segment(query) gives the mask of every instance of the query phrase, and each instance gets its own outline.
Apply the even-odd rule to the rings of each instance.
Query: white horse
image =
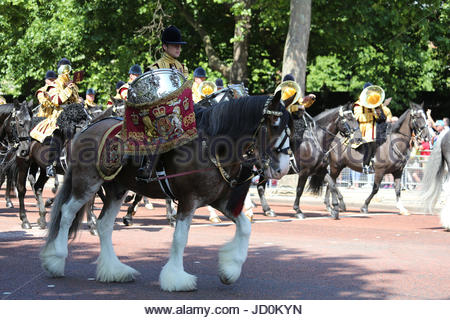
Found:
[[[444,200],[445,202],[440,214],[441,225],[448,231],[450,231],[450,176],[448,170],[450,162],[450,136],[448,132],[439,138],[434,146],[431,154],[426,166],[424,176],[422,183],[422,190],[424,190],[423,199],[427,209],[430,214],[440,197],[441,192],[443,189],[445,196]]]

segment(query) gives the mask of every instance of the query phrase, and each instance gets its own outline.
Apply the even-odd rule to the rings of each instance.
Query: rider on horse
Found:
[[[45,85],[37,90],[36,95],[40,105],[37,117],[49,117],[53,110],[53,105],[50,98],[49,92],[54,86],[54,82],[57,78],[57,74],[52,70],[46,71],[45,80]]]
[[[206,72],[202,67],[197,67],[194,71],[193,75],[194,79],[194,82],[192,86],[192,94],[194,103],[196,103],[203,99],[202,98],[201,94],[198,89],[201,83],[205,81],[207,79]]]
[[[138,77],[142,74],[142,70],[140,66],[136,64],[129,68],[129,77],[128,82],[123,84],[118,90],[118,94],[120,95],[120,99],[127,101],[128,95],[128,89],[130,84]]]
[[[176,26],[171,25],[165,29],[162,33],[162,47],[164,52],[162,57],[153,64],[152,64],[150,68],[151,70],[164,69],[175,69],[179,71],[187,78],[188,76],[188,70],[186,66],[178,61],[177,58],[179,58],[181,51],[181,45],[187,44],[182,39],[180,30]],[[149,179],[153,166],[152,156],[147,158],[142,167],[138,169],[137,178],[144,180]]]
[[[120,95],[120,91],[121,87],[126,83],[123,81],[118,81],[116,84],[116,94],[113,98],[118,100],[122,100],[122,96]],[[112,106],[114,104],[112,100],[110,98],[107,103],[108,107]]]
[[[80,101],[77,85],[71,81],[69,76],[72,69],[70,61],[64,57],[58,63],[58,73],[59,75],[53,86],[49,89],[48,94],[50,97],[51,104],[48,104],[46,111],[46,118],[42,121],[31,131],[30,136],[40,142],[43,143],[47,137],[51,137],[50,144],[49,164],[46,169],[47,176],[51,177],[55,176],[54,166],[56,166],[62,146],[61,136],[58,129],[56,122],[63,109],[62,105],[70,103],[76,103]]]
[[[391,111],[385,106],[383,106],[384,96],[385,98],[384,90],[380,87],[370,83],[366,83],[360,96],[358,101],[354,102],[354,116],[360,124],[360,129],[362,136],[366,143],[367,148],[364,154],[363,163],[363,173],[368,174],[374,173],[373,163],[376,152],[377,145],[384,143],[379,137],[386,136],[379,129],[385,129],[386,120],[390,120],[392,117]],[[381,127],[377,130],[377,126]]]
[[[86,92],[86,97],[84,107],[88,112],[89,113],[91,114],[91,110],[98,108],[98,106],[95,102],[95,97],[96,93],[94,89],[93,88],[89,88]]]
[[[294,130],[293,141],[297,148],[302,143],[303,139],[303,135],[307,125],[307,121],[309,122],[313,121],[312,117],[307,113],[305,109],[310,107],[315,101],[315,95],[311,94],[308,95],[303,98],[301,96],[301,90],[294,78],[291,74],[284,75],[284,77],[282,82],[275,91],[282,90],[282,96],[281,98],[284,102],[289,111],[292,115],[294,122]]]

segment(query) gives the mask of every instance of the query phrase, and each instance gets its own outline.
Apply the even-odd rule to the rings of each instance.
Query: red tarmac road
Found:
[[[304,211],[310,218],[301,221],[292,219],[292,204],[283,202],[273,203],[273,208],[279,215],[275,220],[262,216],[260,205],[255,209],[256,221],[252,226],[248,258],[244,265],[240,279],[232,285],[223,285],[217,275],[218,249],[234,236],[235,227],[227,221],[219,225],[211,225],[207,220],[208,215],[206,209],[198,210],[191,229],[184,262],[185,270],[198,276],[198,290],[193,292],[169,293],[161,291],[158,284],[159,272],[167,260],[173,231],[167,224],[162,200],[154,201],[155,209],[150,211],[140,206],[133,227],[125,227],[120,220],[127,210],[124,205],[118,217],[113,237],[116,253],[122,261],[141,272],[136,281],[129,283],[102,283],[95,281],[95,261],[99,252],[98,239],[88,233],[86,225],[69,247],[69,257],[66,264],[65,278],[49,278],[41,269],[38,255],[46,231],[39,230],[36,223],[38,217],[37,208],[32,205],[35,201],[29,192],[26,199],[29,219],[33,226],[33,230],[21,230],[16,198],[14,209],[6,209],[2,191],[0,203],[0,299],[252,299],[450,299],[450,233],[442,231],[437,216],[421,215],[401,216],[373,206],[369,215],[361,215],[356,208],[352,208],[337,221],[330,219],[321,205],[303,203]]]

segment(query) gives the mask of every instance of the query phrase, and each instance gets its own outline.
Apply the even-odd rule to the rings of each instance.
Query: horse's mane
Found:
[[[315,116],[314,119],[317,123],[330,122],[330,121],[335,119],[339,109],[340,107],[341,106],[330,109],[327,109],[321,113]]]
[[[405,120],[408,114],[409,109],[408,109],[399,117],[398,121],[397,121],[392,125],[391,132],[398,132],[401,126]]]
[[[83,105],[79,103],[74,103],[65,106],[64,109],[59,116],[57,120],[57,125],[64,134],[67,139],[72,138],[74,134],[76,129],[76,125],[78,125],[88,120],[88,116],[86,111]]]
[[[253,134],[259,124],[262,117],[262,111],[269,96],[246,96],[238,99],[232,99],[228,101],[222,102],[206,109],[196,110],[197,128],[201,131],[210,136],[216,136],[223,135],[235,139],[239,138],[240,136]],[[283,116],[281,125],[285,126],[289,119],[289,115],[286,111]]]
[[[12,103],[6,103],[8,104],[1,105],[0,110],[0,115],[7,114],[11,113],[11,112],[14,108],[14,104]]]

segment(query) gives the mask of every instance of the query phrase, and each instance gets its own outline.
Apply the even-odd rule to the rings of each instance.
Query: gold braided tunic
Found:
[[[36,95],[38,100],[40,104],[40,107],[38,112],[37,117],[43,117],[47,118],[48,117],[52,114],[54,106],[53,105],[50,97],[49,92],[53,87],[53,85],[50,85],[46,84],[46,85],[37,90]]]
[[[198,89],[200,85],[200,84],[196,82],[194,82],[192,86],[192,96],[194,103],[198,103],[201,99],[201,96],[199,92],[198,93]]]
[[[42,143],[43,143],[46,138],[52,135],[57,128],[56,122],[63,109],[60,105],[79,102],[78,87],[75,85],[72,89],[67,86],[70,80],[67,74],[61,74],[54,83],[54,86],[49,89],[48,93],[50,97],[51,104],[46,111],[48,115],[47,118],[42,121],[30,132],[30,136],[34,139]]]
[[[378,115],[374,109],[367,108],[362,106],[359,100],[355,102],[353,111],[356,119],[360,125],[360,130],[363,138],[366,142],[370,142],[375,141],[376,137],[376,120],[378,119]],[[382,109],[386,117],[388,122],[392,118],[392,114],[389,108],[382,106]]]
[[[6,99],[2,96],[0,94],[0,105],[6,104]]]
[[[151,65],[150,69],[153,70],[161,69],[166,68],[171,69],[175,69],[181,72],[187,79],[189,75],[187,67],[176,59],[171,56],[165,52],[164,52],[163,56],[153,64]]]

